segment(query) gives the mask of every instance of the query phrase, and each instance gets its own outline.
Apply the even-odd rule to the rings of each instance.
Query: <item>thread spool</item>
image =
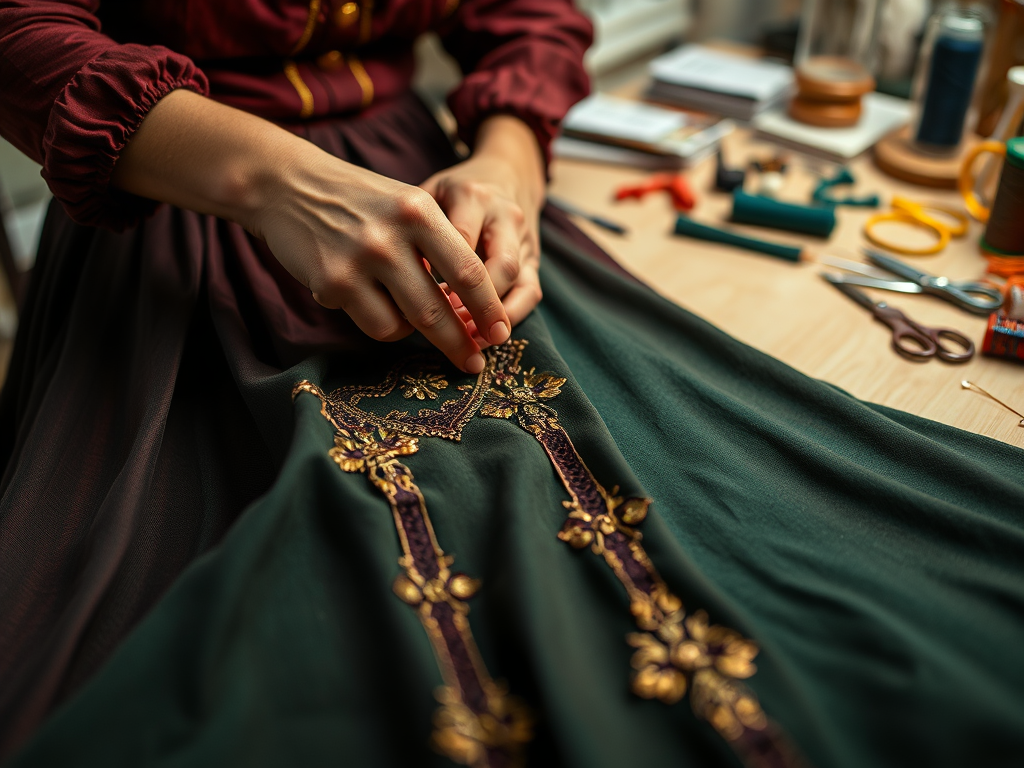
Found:
[[[1006,156],[996,195],[985,233],[981,241],[982,251],[998,258],[1024,257],[1024,184],[1024,136],[1007,141],[1006,148]]]
[[[734,194],[731,221],[738,223],[781,229],[823,237],[828,237],[835,227],[836,217],[833,207],[814,207],[781,202],[770,198],[750,195],[738,189]]]
[[[1004,314],[992,314],[989,319],[985,334],[982,341],[981,350],[984,355],[1002,358],[1024,363],[1024,321],[1014,319]]]
[[[942,153],[955,151],[960,144],[984,47],[985,28],[982,18],[968,9],[958,9],[942,15],[932,50],[926,85],[914,137],[915,145],[921,150]]]

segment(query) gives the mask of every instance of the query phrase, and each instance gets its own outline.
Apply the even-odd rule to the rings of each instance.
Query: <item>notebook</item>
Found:
[[[646,95],[654,100],[748,121],[761,112],[786,100],[794,88],[794,75],[789,66],[775,62],[761,60],[697,45],[688,45],[676,49],[653,60],[649,65],[652,83]]]

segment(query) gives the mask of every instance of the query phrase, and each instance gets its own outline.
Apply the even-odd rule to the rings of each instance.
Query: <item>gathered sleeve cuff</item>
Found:
[[[77,223],[120,229],[132,225],[153,209],[157,203],[110,188],[110,176],[123,148],[154,104],[173,89],[186,88],[208,95],[207,78],[189,58],[162,47],[118,43],[102,33],[95,13],[98,0],[0,0],[0,80],[6,83],[0,91],[0,134],[43,166],[43,176],[54,195]]]
[[[80,223],[123,229],[151,212],[157,203],[110,188],[110,177],[121,152],[150,109],[173,89],[186,88],[207,96],[208,86],[205,75],[187,58],[161,47],[126,44],[117,46],[84,65],[56,99],[50,113],[43,140],[43,175],[55,197],[62,203],[72,218]]]
[[[463,82],[448,96],[448,104],[459,126],[459,137],[472,147],[479,124],[488,116],[504,113],[519,117],[532,129],[542,150],[546,163],[550,163],[550,146],[568,109],[589,93],[589,79],[583,67],[583,55],[592,41],[592,27],[589,21],[573,7],[571,0],[469,0],[461,5],[441,33],[442,42],[459,63],[465,75]]]

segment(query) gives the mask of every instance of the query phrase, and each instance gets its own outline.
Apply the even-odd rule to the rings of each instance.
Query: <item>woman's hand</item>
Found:
[[[418,330],[462,369],[477,374],[485,365],[479,347],[504,342],[510,335],[511,324],[486,268],[427,192],[344,162],[315,149],[292,161],[290,168],[267,191],[264,202],[250,219],[249,231],[261,238],[290,273],[310,289],[315,300],[325,307],[343,309],[369,337],[391,342]],[[437,274],[458,297],[458,312],[424,263]],[[471,331],[463,318],[473,323]]]
[[[234,221],[265,240],[279,262],[325,306],[344,309],[365,333],[379,340],[396,340],[418,329],[459,368],[477,374],[484,366],[479,344],[498,344],[508,339],[512,325],[485,266],[427,192],[346,163],[264,120],[183,90],[166,95],[148,114],[116,165],[111,183],[127,191]],[[425,260],[457,297],[451,302],[429,272]]]
[[[469,159],[434,175],[421,185],[436,201],[453,226],[481,259],[513,325],[524,319],[542,298],[539,277],[540,250],[538,233],[540,212],[545,194],[544,167],[540,149],[531,130],[515,117],[498,115],[485,120],[478,131],[476,149]],[[448,283],[452,302],[481,348],[496,342],[487,334],[480,334],[472,307],[456,286]]]

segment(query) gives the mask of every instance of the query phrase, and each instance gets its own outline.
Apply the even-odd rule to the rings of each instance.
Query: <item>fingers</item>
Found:
[[[388,342],[400,340],[413,332],[414,328],[402,315],[389,293],[376,281],[367,280],[363,285],[352,288],[341,302],[339,307],[345,311],[362,331],[375,340]]]
[[[515,204],[497,195],[486,184],[467,182],[455,185],[444,185],[430,180],[422,187],[434,195],[451,224],[483,261],[498,296],[502,297],[515,284],[519,270],[520,244],[526,237],[523,211]]]
[[[486,223],[483,238],[482,256],[486,269],[498,295],[502,297],[515,285],[519,276],[521,255],[525,253],[523,246],[524,233],[522,232],[521,221],[517,221],[511,210],[507,210],[490,218]]]
[[[444,292],[414,256],[407,259],[393,261],[386,273],[379,276],[407,321],[419,331],[457,366],[468,373],[477,374],[483,369],[484,359],[477,344],[472,338],[465,324],[459,317]]]
[[[525,319],[541,300],[542,294],[537,266],[534,259],[523,264],[520,270],[518,281],[503,298],[505,309],[514,326]]]
[[[405,215],[414,232],[415,244],[434,268],[460,298],[472,316],[483,337],[493,344],[503,343],[509,336],[511,325],[486,268],[458,231],[453,227],[431,198],[429,207],[420,199],[411,195],[405,202]],[[446,299],[443,304],[452,310]],[[440,295],[440,289],[436,289],[435,294]],[[450,318],[456,319],[453,311]]]
[[[465,193],[456,192],[444,198],[442,209],[453,227],[460,233],[470,248],[479,253],[478,247],[486,216],[486,208],[478,198]]]

